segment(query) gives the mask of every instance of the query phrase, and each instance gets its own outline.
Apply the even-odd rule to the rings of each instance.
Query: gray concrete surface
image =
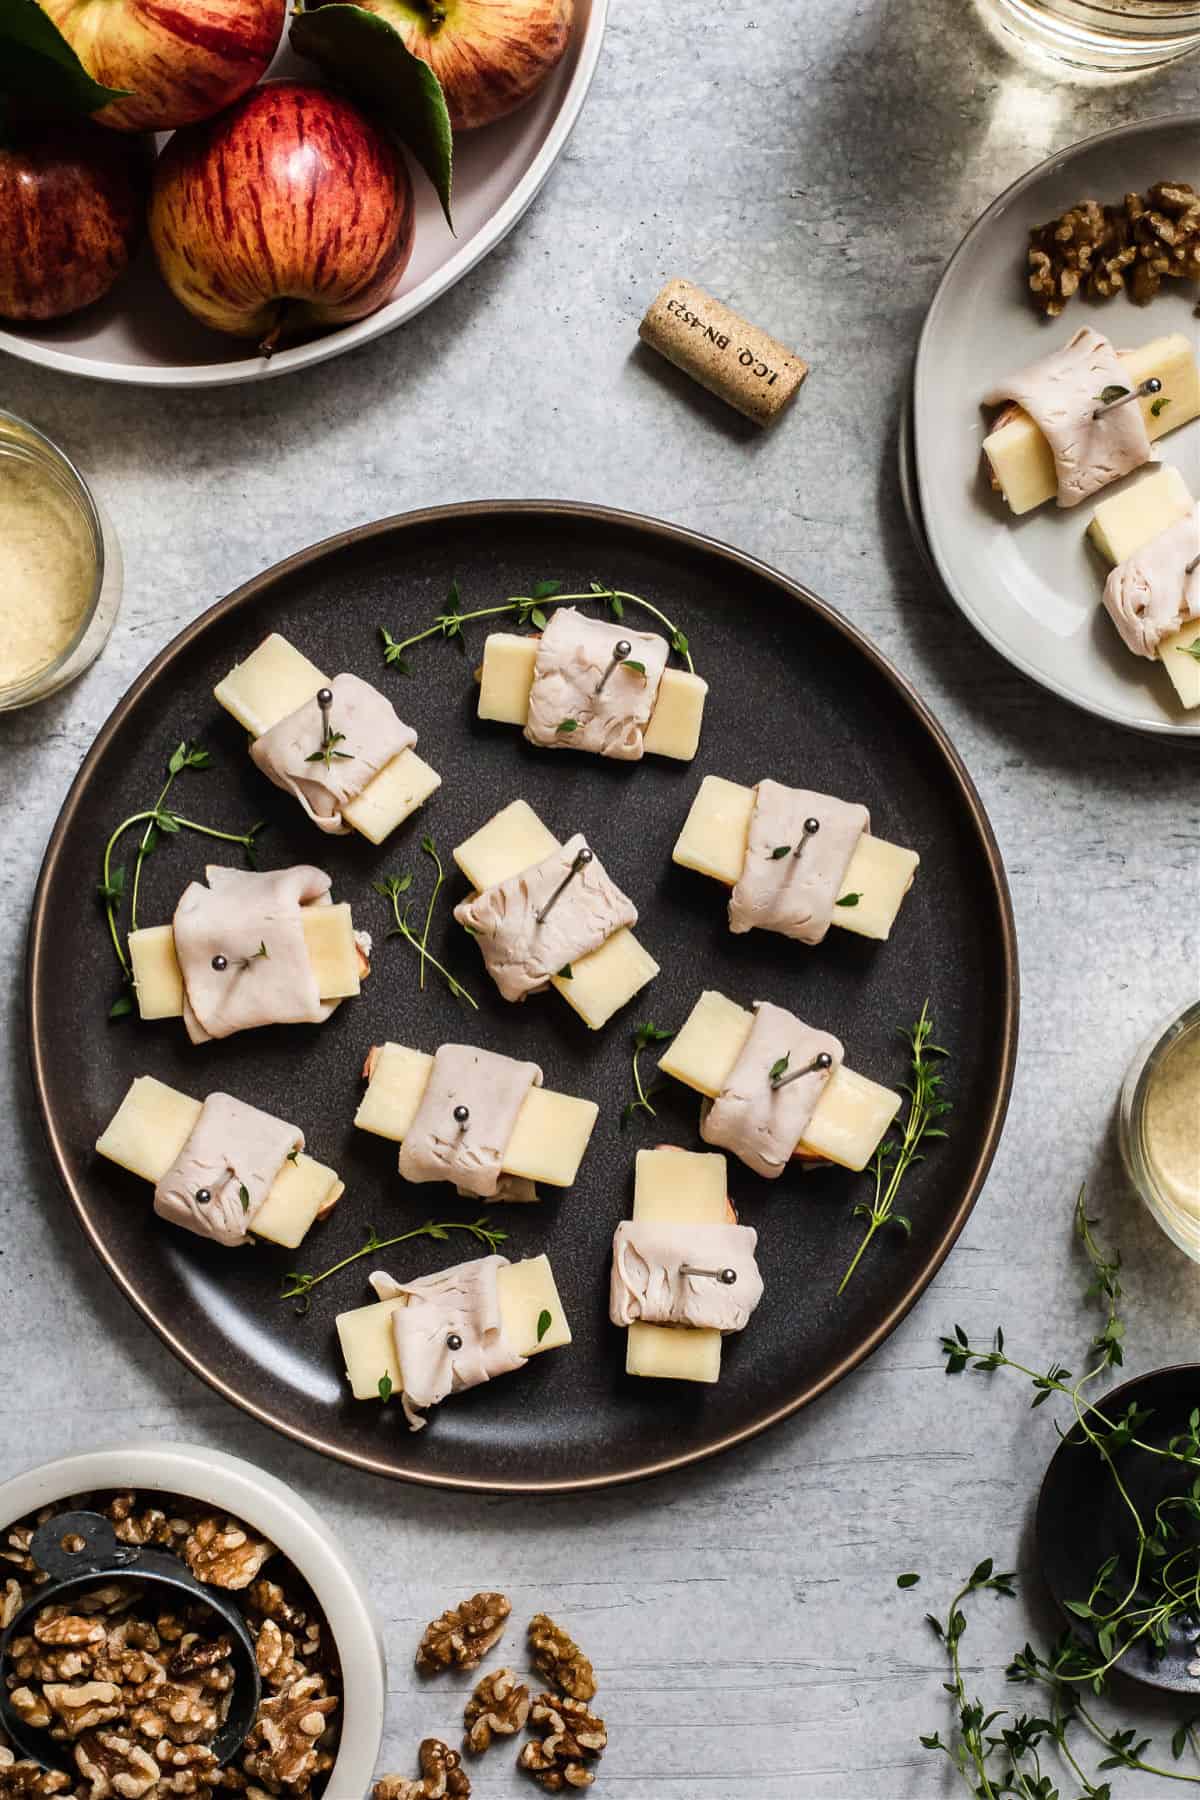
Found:
[[[967,0],[681,0],[661,10],[617,0],[597,85],[565,158],[519,231],[436,309],[363,352],[278,384],[194,396],[102,388],[4,362],[0,402],[34,419],[79,455],[116,518],[127,555],[127,602],[101,664],[62,701],[2,720],[4,1092],[0,1129],[0,1477],[48,1455],[146,1431],[206,1441],[271,1464],[325,1510],[375,1580],[393,1661],[385,1765],[409,1771],[418,1736],[457,1725],[456,1697],[417,1690],[410,1655],[422,1623],[457,1594],[487,1582],[568,1618],[598,1664],[612,1739],[599,1790],[630,1800],[935,1800],[954,1783],[916,1735],[946,1724],[941,1662],[921,1620],[985,1553],[1028,1570],[1034,1487],[1054,1443],[1048,1408],[1032,1417],[1016,1386],[945,1381],[935,1340],[956,1319],[984,1333],[1003,1320],[1011,1345],[1072,1361],[1088,1333],[1068,1234],[1071,1200],[1082,1179],[1128,1260],[1129,1364],[1135,1369],[1194,1356],[1199,1276],[1138,1211],[1115,1166],[1111,1113],[1123,1066],[1144,1031],[1194,989],[1198,827],[1195,746],[1140,742],[1076,715],[1009,671],[923,580],[899,503],[892,441],[914,339],[945,256],[993,193],[1051,150],[1114,122],[1198,105],[1200,61],[1133,83],[1082,89],[1021,67],[985,33]],[[42,848],[67,784],[100,723],[129,680],[186,619],[251,574],[317,536],[397,509],[483,495],[563,495],[647,510],[723,536],[808,581],[873,635],[945,718],[981,788],[1009,862],[1026,987],[1022,1053],[1008,1129],[984,1196],[954,1256],[917,1311],[871,1363],[805,1416],[735,1455],[674,1480],[585,1500],[468,1500],[408,1492],[325,1463],[253,1426],[183,1372],[121,1302],[66,1223],[48,1163],[15,1117],[27,1111],[21,990],[24,926]],[[812,359],[814,374],[784,428],[762,439],[634,350],[636,319],[663,278],[680,271],[727,297]],[[1031,1578],[1029,1597],[986,1605],[965,1643],[971,1679],[1002,1701],[1007,1653],[1049,1623]],[[504,1755],[482,1765],[477,1800],[523,1791]],[[1139,1796],[1158,1785],[1118,1774],[1114,1794]],[[899,1594],[895,1575],[920,1570],[921,1587]]]

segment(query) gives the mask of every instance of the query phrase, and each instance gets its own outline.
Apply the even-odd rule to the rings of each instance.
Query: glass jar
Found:
[[[1135,72],[1169,62],[1200,47],[1200,0],[979,0],[986,14],[1017,41],[1084,71]]]
[[[110,634],[119,606],[122,578],[121,559],[116,537],[75,466],[50,440],[25,421],[0,409],[0,713],[46,698],[82,673],[95,659]]]
[[[1121,1151],[1127,1172],[1137,1192],[1163,1230],[1191,1259],[1200,1262],[1200,1004],[1199,1000],[1184,1008],[1142,1043],[1128,1071],[1120,1096],[1118,1123]]]

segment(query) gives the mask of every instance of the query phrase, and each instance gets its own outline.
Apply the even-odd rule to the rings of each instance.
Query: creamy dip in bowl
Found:
[[[1199,1000],[1180,1011],[1141,1046],[1127,1074],[1120,1098],[1119,1127],[1122,1153],[1128,1173],[1141,1198],[1167,1234],[1192,1259],[1200,1262],[1200,1004]]]
[[[111,631],[120,599],[121,575],[119,551],[84,481],[68,458],[39,431],[14,415],[0,410],[0,712],[43,699],[83,672],[99,652]]]

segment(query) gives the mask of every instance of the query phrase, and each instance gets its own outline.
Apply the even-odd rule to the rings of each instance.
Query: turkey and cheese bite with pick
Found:
[[[139,1013],[146,1020],[183,1016],[191,1041],[202,1043],[246,1029],[275,1024],[324,1022],[343,998],[357,995],[369,966],[370,936],[354,932],[349,905],[333,905],[328,874],[308,864],[266,873],[209,865],[205,883],[191,882],[181,898],[171,925],[140,929],[129,935],[129,952]]]
[[[420,1431],[427,1422],[423,1414],[450,1396],[521,1369],[532,1356],[571,1344],[571,1334],[548,1260],[544,1255],[514,1264],[500,1255],[489,1255],[403,1283],[381,1272],[370,1277],[378,1302],[338,1316],[337,1325],[347,1376],[356,1399],[377,1400],[397,1395],[411,1430]]]
[[[243,663],[236,666],[214,690],[214,697],[251,735],[251,759],[275,785],[294,796],[317,828],[330,834],[357,831],[378,845],[440,786],[440,777],[414,753],[418,733],[400,719],[387,696],[355,674],[342,673],[330,679],[280,635],[272,633]]]
[[[454,859],[477,891],[455,908],[454,916],[476,939],[489,972],[505,999],[517,1001],[553,986],[594,1030],[599,1028],[660,971],[631,932],[639,913],[631,900],[613,882],[581,833],[561,845],[524,801],[517,800],[453,851]]]
[[[698,749],[707,684],[692,672],[668,668],[669,646],[664,637],[588,616],[564,605],[555,609],[539,637],[495,632],[488,637],[480,671],[479,718],[522,726],[527,741],[546,749],[585,751],[630,762],[648,753],[691,761]]]
[[[154,1212],[172,1224],[228,1247],[239,1247],[257,1238],[289,1248],[297,1248],[316,1219],[329,1215],[345,1189],[335,1172],[304,1154],[305,1135],[296,1127],[225,1093],[212,1093],[203,1103],[149,1076],[136,1077],[96,1147],[100,1155],[154,1185]]]
[[[355,1117],[356,1127],[401,1144],[398,1172],[409,1182],[448,1181],[461,1193],[502,1201],[535,1201],[537,1182],[568,1188],[574,1182],[598,1115],[596,1103],[544,1089],[539,1066],[470,1046],[445,1044],[433,1055],[393,1043],[372,1047],[363,1072],[369,1085]]]
[[[673,851],[673,862],[730,885],[729,922],[733,933],[766,928],[812,946],[821,942],[832,924],[873,939],[887,939],[920,861],[918,854],[870,835],[868,809],[815,792],[764,779],[751,788],[714,776],[704,777]]]

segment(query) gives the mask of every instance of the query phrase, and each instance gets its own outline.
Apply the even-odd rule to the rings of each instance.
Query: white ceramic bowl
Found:
[[[340,1549],[333,1534],[310,1505],[273,1476],[244,1461],[203,1446],[140,1441],[94,1449],[35,1467],[0,1485],[0,1527],[73,1495],[109,1489],[172,1493],[223,1509],[268,1537],[305,1577],[322,1609],[340,1656],[344,1688],[339,1750],[325,1790],[327,1800],[360,1800],[368,1793],[381,1746],[386,1698],[386,1666],[382,1637],[372,1611],[365,1582]]]
[[[262,358],[251,343],[211,331],[186,312],[162,283],[148,245],[109,296],[61,321],[0,329],[0,350],[36,364],[101,380],[153,386],[224,386],[274,377],[330,358],[369,341],[413,317],[461,279],[507,235],[531,203],[563,151],[586,98],[600,54],[609,0],[576,0],[572,40],[563,59],[533,99],[511,116],[483,129],[460,134],[455,144],[454,203],[456,237],[449,232],[431,184],[410,158],[416,195],[416,239],[413,255],[395,298],[366,318]],[[286,36],[268,74],[320,81],[319,71],[287,48]]]

